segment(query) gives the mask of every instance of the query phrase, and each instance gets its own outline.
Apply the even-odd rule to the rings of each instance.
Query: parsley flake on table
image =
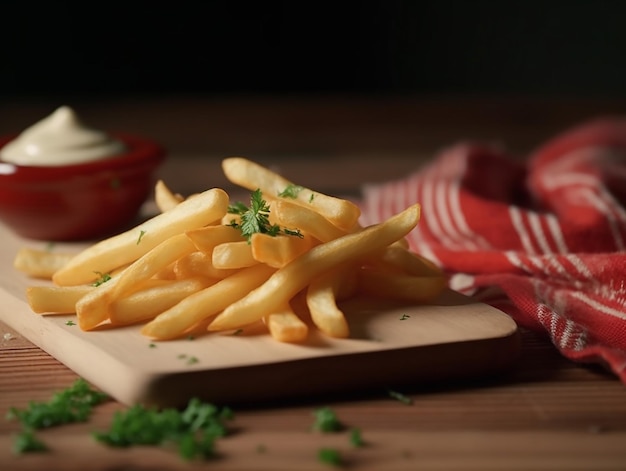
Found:
[[[10,408],[7,417],[18,420],[26,429],[42,429],[64,424],[87,421],[91,414],[93,407],[108,399],[108,395],[92,389],[86,381],[79,378],[68,388],[54,394],[48,402],[39,402],[31,401],[26,409]]]
[[[397,400],[402,403],[406,405],[411,405],[413,402],[411,398],[399,392],[391,390],[389,390],[388,393],[390,397]]]
[[[333,448],[322,448],[318,450],[318,458],[320,462],[331,465],[338,466],[342,464],[342,460],[341,453],[337,449]]]
[[[364,442],[362,437],[361,430],[357,428],[352,428],[350,431],[350,443],[355,447],[359,448],[364,446]]]
[[[251,193],[250,202],[250,207],[240,202],[228,206],[228,213],[240,216],[240,222],[233,220],[229,225],[240,230],[242,234],[249,242],[253,234],[258,233],[267,234],[273,236],[283,234],[292,236],[303,237],[299,230],[285,229],[281,229],[279,225],[271,224],[269,220],[270,208],[269,204],[263,199],[261,190],[257,189]]]
[[[103,432],[97,432],[93,435],[97,440],[110,446],[125,448],[136,445],[142,445],[163,446],[171,443],[176,446],[181,457],[186,460],[197,458],[207,459],[214,456],[215,444],[216,440],[227,435],[226,421],[233,418],[232,411],[228,408],[220,408],[212,404],[203,402],[193,397],[182,411],[172,408],[159,409],[151,408],[141,405],[134,405],[124,411],[117,411],[108,430]]]
[[[337,417],[336,413],[329,407],[322,407],[315,410],[313,414],[314,418],[313,430],[319,431],[325,433],[341,431],[344,427]]]
[[[16,435],[13,447],[14,453],[21,454],[37,452],[44,452],[48,451],[47,445],[36,436],[33,430],[24,430]]]

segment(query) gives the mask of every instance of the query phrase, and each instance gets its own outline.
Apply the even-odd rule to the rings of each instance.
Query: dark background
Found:
[[[222,95],[227,94],[344,93],[397,94],[555,94],[595,96],[626,96],[626,1],[557,0],[499,1],[474,0],[398,1],[183,1],[161,2],[104,1],[96,2],[2,2],[0,100],[79,96],[99,97],[180,94]]]

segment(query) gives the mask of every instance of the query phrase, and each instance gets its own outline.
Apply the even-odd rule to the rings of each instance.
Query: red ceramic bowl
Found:
[[[60,167],[22,166],[0,161],[0,219],[22,237],[50,241],[67,241],[90,240],[104,237],[128,227],[137,216],[141,207],[153,190],[156,170],[165,158],[165,150],[155,142],[137,136],[117,134],[113,136],[126,144],[128,151],[124,155],[82,164],[74,164]],[[16,137],[9,136],[0,139],[0,148]]]

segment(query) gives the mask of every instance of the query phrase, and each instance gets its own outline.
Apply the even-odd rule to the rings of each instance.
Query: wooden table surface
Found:
[[[599,367],[575,364],[563,358],[543,336],[523,330],[521,356],[509,372],[493,377],[440,384],[413,384],[400,391],[413,400],[409,405],[389,397],[386,391],[365,391],[342,396],[312,397],[281,403],[237,407],[233,424],[237,432],[217,443],[218,458],[207,463],[185,463],[171,450],[147,448],[112,450],[94,442],[89,432],[107,427],[114,412],[125,407],[111,401],[97,407],[90,422],[41,432],[41,436],[52,449],[52,453],[15,456],[11,450],[18,423],[0,420],[0,468],[8,470],[88,470],[261,469],[273,470],[329,469],[316,458],[319,448],[327,446],[342,450],[347,469],[492,470],[515,469],[626,470],[626,387]],[[184,193],[224,183],[219,166],[221,157],[241,154],[279,169],[293,179],[323,191],[356,196],[360,183],[399,177],[425,162],[437,149],[463,139],[488,139],[506,143],[516,155],[522,156],[549,136],[591,117],[626,112],[626,100],[580,99],[372,97],[254,98],[169,97],[156,99],[81,101],[75,103],[21,102],[5,104],[0,110],[0,134],[18,131],[64,103],[74,106],[84,119],[97,127],[132,130],[159,138],[169,149],[171,157],[161,172],[174,189]],[[0,414],[12,406],[25,407],[30,400],[48,400],[55,391],[71,386],[77,375],[4,324],[0,324]],[[366,446],[351,448],[346,434],[315,434],[310,431],[315,408],[330,405],[345,424],[361,429]]]

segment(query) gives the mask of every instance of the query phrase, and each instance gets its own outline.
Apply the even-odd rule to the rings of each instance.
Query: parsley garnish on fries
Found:
[[[140,243],[143,237],[146,233],[146,231],[141,229],[137,240],[137,246]]]
[[[249,207],[240,201],[228,206],[228,213],[240,216],[240,222],[231,221],[230,225],[241,230],[242,235],[249,241],[253,234],[260,233],[276,236],[282,234],[299,237],[304,237],[298,229],[294,229],[281,228],[279,225],[271,224],[269,220],[270,208],[269,204],[263,198],[261,190],[257,189],[251,193],[250,202]]]
[[[110,274],[107,273],[95,272],[99,277],[92,285],[95,287],[97,287],[110,280],[111,278]]]
[[[284,190],[278,193],[278,196],[281,197],[295,199],[297,198],[299,193],[305,188],[301,186],[293,184],[289,184]]]

